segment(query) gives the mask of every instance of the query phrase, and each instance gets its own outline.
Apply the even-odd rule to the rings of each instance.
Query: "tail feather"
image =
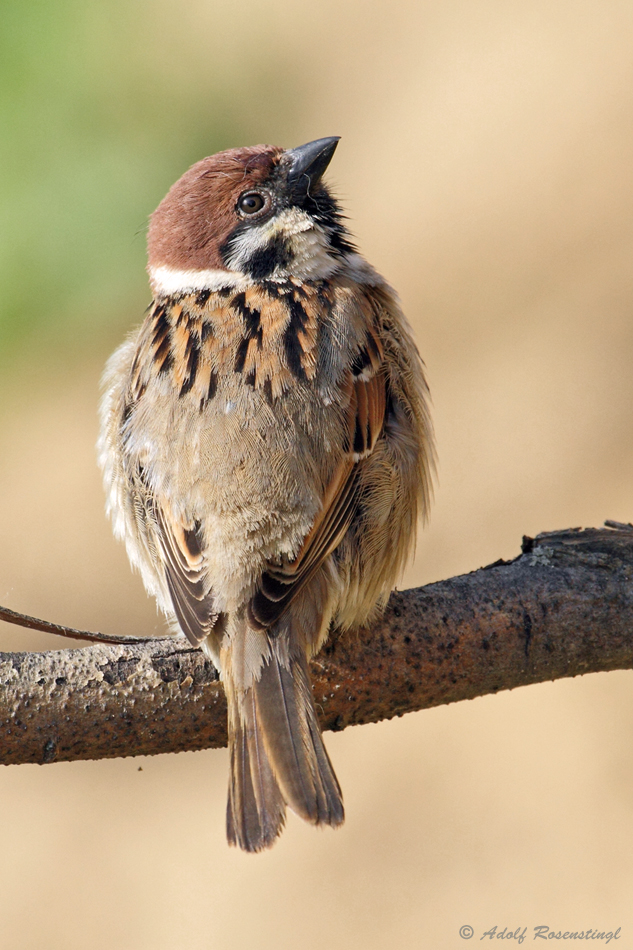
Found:
[[[282,830],[285,822],[285,803],[274,775],[264,745],[260,727],[255,714],[252,692],[249,690],[242,703],[241,716],[236,708],[236,696],[229,698],[230,748],[230,771],[229,794],[227,805],[227,837],[230,844],[238,846],[246,851],[257,852],[272,845]]]
[[[314,715],[309,721],[311,736],[317,760],[317,766],[322,780],[317,786],[317,790],[320,794],[319,807],[319,818],[316,824],[327,824],[336,827],[344,822],[345,816],[341,789],[322,739],[320,727]]]
[[[291,628],[274,635],[262,634],[261,662],[245,686],[241,671],[250,669],[241,659],[238,648],[247,641],[244,632],[224,649],[223,668],[229,715],[230,776],[227,812],[227,835],[229,842],[247,851],[259,851],[272,845],[284,826],[287,805],[303,819],[315,825],[340,825],[344,819],[342,794],[324,745],[315,709],[304,650],[293,640]]]
[[[344,812],[341,790],[324,746],[311,692],[306,661],[295,657],[290,658],[290,669],[283,661],[273,641],[270,659],[263,665],[259,679],[253,685],[258,718],[261,723],[265,742],[276,778],[286,803],[303,819],[317,825],[325,824],[336,826],[344,821]]]

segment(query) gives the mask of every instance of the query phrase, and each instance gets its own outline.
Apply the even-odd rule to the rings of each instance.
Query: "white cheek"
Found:
[[[234,271],[243,271],[254,256],[265,249],[276,238],[280,236],[288,240],[293,244],[292,237],[308,230],[312,227],[312,222],[306,214],[298,209],[287,209],[270,220],[258,225],[254,224],[232,239],[231,253],[227,260],[228,266]]]
[[[261,228],[251,227],[231,240],[231,252],[225,258],[232,271],[241,272],[248,266],[248,262],[260,251],[266,247],[272,236],[264,226]]]
[[[248,267],[248,262],[258,253],[264,250],[276,237],[282,237],[288,243],[292,256],[292,262],[286,267],[277,267],[269,279],[282,280],[290,276],[302,279],[322,279],[330,276],[340,269],[340,262],[328,254],[329,246],[326,234],[306,213],[296,208],[285,210],[275,217],[259,226],[248,228],[234,240],[232,251],[227,263],[234,271],[245,271]]]

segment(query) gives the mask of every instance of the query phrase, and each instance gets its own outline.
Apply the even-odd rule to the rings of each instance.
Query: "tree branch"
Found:
[[[522,555],[510,562],[501,561],[477,571],[417,589],[393,593],[383,617],[355,634],[334,635],[312,664],[314,692],[324,729],[334,730],[533,683],[592,672],[633,668],[633,527],[608,521],[606,528],[554,532],[524,539]],[[114,757],[219,747],[226,744],[226,706],[221,684],[211,663],[182,639],[161,639],[116,646],[98,646],[44,653],[0,653],[0,762],[5,764]]]
[[[100,643],[118,644],[135,643],[145,643],[161,639],[173,639],[170,637],[155,638],[149,637],[118,637],[98,632],[85,631],[39,619],[17,612],[5,607],[0,606],[0,620],[26,628],[36,630],[71,639]]]

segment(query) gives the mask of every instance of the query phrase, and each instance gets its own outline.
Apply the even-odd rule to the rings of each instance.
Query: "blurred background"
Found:
[[[57,622],[119,634],[161,634],[163,626],[106,523],[94,448],[100,372],[108,355],[140,318],[150,299],[144,270],[146,220],[175,179],[195,160],[223,148],[266,141],[289,147],[329,134],[343,136],[330,174],[364,254],[398,288],[429,370],[439,451],[439,482],[432,519],[402,586],[423,584],[517,555],[522,534],[633,518],[633,276],[633,7],[628,0],[312,0],[32,0],[3,0],[0,50],[0,604]],[[327,743],[344,790],[348,817],[343,830],[317,832],[293,818],[274,851],[254,858],[228,850],[224,838],[226,750],[151,758],[4,768],[0,773],[0,945],[16,950],[271,948],[458,948],[464,923],[480,934],[493,926],[622,929],[621,948],[633,945],[633,674],[612,672],[537,686],[327,736]],[[1,649],[58,649],[64,642],[0,624]]]

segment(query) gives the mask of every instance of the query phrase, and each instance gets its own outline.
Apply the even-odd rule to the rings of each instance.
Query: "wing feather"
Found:
[[[322,506],[296,557],[291,561],[281,565],[271,565],[263,574],[258,588],[249,605],[249,620],[261,628],[267,628],[276,623],[299,592],[341,542],[353,521],[359,506],[359,463],[372,452],[383,427],[386,405],[386,384],[380,342],[370,331],[364,347],[356,357],[350,369],[347,384],[348,406],[344,439],[345,453],[325,491]]]
[[[205,590],[205,560],[202,551],[201,525],[197,522],[185,524],[173,517],[167,505],[162,505],[155,499],[154,508],[159,537],[164,557],[166,579],[175,614],[183,631],[193,646],[199,646],[213,630],[219,615],[215,609],[212,592]]]

